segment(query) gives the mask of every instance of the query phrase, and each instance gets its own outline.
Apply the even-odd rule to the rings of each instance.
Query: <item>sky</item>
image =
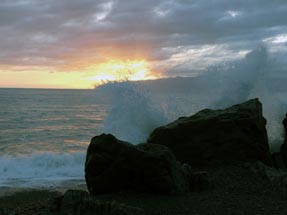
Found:
[[[125,78],[132,80],[139,80],[178,76],[194,76],[200,74],[211,65],[236,59],[241,58],[260,43],[264,43],[272,54],[276,55],[280,61],[287,64],[286,56],[287,50],[287,1],[283,0],[180,0],[35,0],[0,0],[0,87],[55,88],[88,88],[107,80],[117,80]]]

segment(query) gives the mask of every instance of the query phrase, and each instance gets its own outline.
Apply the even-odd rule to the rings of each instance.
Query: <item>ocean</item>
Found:
[[[263,113],[267,120],[267,127],[270,147],[272,151],[278,150],[283,140],[283,130],[282,121],[287,108],[286,91],[275,92],[265,87],[267,81],[257,81],[255,85],[247,88],[248,91],[243,98],[241,88],[235,92],[231,90],[233,83],[229,84],[230,87],[225,90],[227,84],[218,85],[216,81],[210,82],[209,76],[201,78],[188,80],[185,91],[181,79],[170,79],[172,86],[165,88],[168,84],[157,81],[145,84],[129,82],[107,84],[95,90],[67,90],[45,89],[0,89],[0,187],[41,187],[46,188],[66,185],[70,183],[79,184],[84,184],[84,165],[87,148],[91,138],[102,133],[112,133],[118,138],[135,144],[144,142],[148,136],[155,128],[168,123],[182,116],[189,116],[205,108],[224,108],[245,101],[250,98],[258,97],[263,104]]]
[[[105,117],[109,109],[109,105],[100,103],[99,100],[93,90],[63,90],[29,89],[0,89],[0,186],[25,186],[29,187],[38,186],[52,186],[64,180],[83,180],[84,176],[83,169],[86,150],[89,142],[92,137],[99,134]]]
[[[193,97],[185,97],[180,93],[151,95],[145,90],[140,89],[132,84],[128,83],[117,86],[110,86],[109,92],[99,93],[95,90],[72,90],[40,89],[0,89],[0,187],[51,187],[58,186],[69,181],[84,182],[84,164],[87,148],[91,138],[104,132],[113,134],[120,139],[136,143],[144,142],[152,130],[171,121],[182,115],[190,114],[204,107]],[[179,110],[179,106],[187,108]]]

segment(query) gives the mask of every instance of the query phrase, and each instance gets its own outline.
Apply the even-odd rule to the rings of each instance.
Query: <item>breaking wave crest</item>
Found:
[[[133,143],[137,143],[144,142],[152,130],[168,122],[166,115],[161,106],[153,101],[152,97],[146,89],[141,85],[137,83],[129,82],[123,82],[119,83],[113,83],[109,89],[105,94],[110,98],[112,103],[112,107],[109,113],[104,122],[103,127],[103,132],[110,133],[115,135],[122,140],[129,141]]]
[[[190,83],[186,91],[182,91],[181,96],[181,100],[179,103],[177,97],[180,95],[174,93],[179,85],[174,85],[170,91],[165,93],[174,98],[168,100],[154,99],[157,93],[154,89],[149,89],[150,84],[135,82],[108,83],[97,90],[102,92],[104,96],[110,99],[112,107],[105,120],[103,127],[104,132],[112,133],[121,139],[135,143],[145,141],[149,134],[153,129],[179,117],[185,114],[190,115],[200,109],[194,108],[194,104],[199,101],[198,107],[207,108],[219,109],[243,102],[249,99],[257,97],[263,104],[263,113],[268,121],[267,127],[271,148],[277,147],[282,140],[283,136],[283,131],[281,122],[287,109],[287,98],[273,89],[277,87],[274,78],[275,75],[286,73],[286,68],[279,66],[276,60],[276,56],[271,56],[266,47],[262,44],[246,54],[244,58],[230,62],[222,62],[216,65],[211,66],[207,69],[206,73],[196,78],[190,79]],[[190,111],[185,111],[181,111],[188,108]],[[196,90],[194,86],[199,86]],[[167,96],[162,93],[162,97]],[[204,100],[207,96],[210,98]]]
[[[49,153],[41,154],[34,154],[30,156],[4,156],[0,157],[0,186],[11,186],[12,183],[15,186],[27,187],[36,186],[42,186],[47,187],[52,186],[62,181],[71,180],[84,180],[84,163],[85,153],[79,153],[61,154],[53,154]]]

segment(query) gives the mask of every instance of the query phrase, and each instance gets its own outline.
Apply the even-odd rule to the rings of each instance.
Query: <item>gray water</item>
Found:
[[[9,155],[27,154],[45,152],[56,152],[61,153],[82,151],[85,148],[91,137],[97,134],[105,116],[108,105],[98,103],[95,94],[92,90],[53,90],[31,89],[0,89],[0,156]]]
[[[120,139],[135,143],[144,142],[153,129],[176,119],[181,116],[189,116],[204,108],[224,108],[257,97],[263,103],[263,114],[267,119],[267,126],[270,148],[274,151],[278,150],[283,140],[283,130],[282,121],[287,109],[286,83],[287,79],[287,70],[285,65],[279,63],[266,47],[260,46],[246,54],[245,58],[212,66],[201,76],[195,79],[182,80],[174,79],[167,81],[157,81],[153,83],[137,84],[133,82],[111,83],[99,87],[95,90],[51,90],[29,89],[0,89],[0,186],[53,186],[60,181],[75,180],[84,180],[84,168],[85,154],[90,138],[103,132],[114,134]]]
[[[129,141],[133,143],[143,142],[153,129],[176,119],[181,116],[189,116],[202,109],[210,107],[221,97],[220,93],[215,94],[215,90],[200,88],[193,88],[185,92],[177,92],[173,91],[156,93],[154,91],[148,92],[130,83],[124,83],[120,85],[110,85],[107,91],[83,90],[55,90],[33,89],[0,89],[0,187],[44,187],[57,186],[68,181],[76,181],[84,184],[84,164],[87,147],[91,138],[104,132],[114,134],[120,139]],[[263,100],[263,111],[268,120],[267,127],[271,148],[278,147],[282,140],[282,128],[281,121],[283,112],[279,110],[275,104],[285,104],[285,93],[273,93],[271,97],[267,93],[258,97]],[[273,98],[270,103],[268,98]],[[258,92],[266,92],[261,90]]]
[[[56,90],[34,89],[0,89],[0,186],[15,186],[20,183],[23,186],[33,186],[38,183],[40,186],[41,184],[52,185],[56,180],[71,179],[84,179],[83,170],[85,154],[89,141],[93,136],[98,135],[102,124],[110,105],[106,104],[102,104],[93,91],[94,90]],[[47,179],[51,182],[47,184]]]
[[[63,90],[29,89],[0,89],[0,186],[16,187],[55,186],[64,181],[71,180],[77,180],[84,181],[84,164],[87,147],[91,138],[103,132],[115,134],[118,138],[136,143],[138,141],[144,141],[155,127],[165,124],[181,115],[187,115],[203,107],[195,97],[187,97],[179,94],[153,95],[153,99],[146,91],[140,92],[128,84],[123,86],[126,93],[120,91],[117,87],[108,93],[98,93],[94,90]],[[178,106],[183,107],[179,110]]]

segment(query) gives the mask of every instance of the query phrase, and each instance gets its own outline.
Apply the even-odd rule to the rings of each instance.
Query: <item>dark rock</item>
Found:
[[[282,123],[283,123],[285,133],[285,137],[284,142],[285,143],[287,144],[287,114],[286,112],[285,117]]]
[[[210,178],[208,172],[204,171],[196,171],[198,172],[193,172],[190,176],[190,191],[195,192],[200,192],[206,190],[207,190],[211,187]]]
[[[212,182],[211,184],[209,173],[206,171],[192,171],[191,166],[185,163],[185,164],[182,165],[182,167],[185,172],[185,177],[188,178],[189,184],[189,191],[192,192],[199,192],[210,189],[212,186]]]
[[[0,215],[9,215],[16,214],[10,209],[8,209],[0,208]]]
[[[133,156],[137,156],[138,153],[134,146],[126,142],[118,140],[113,136],[108,134],[108,135],[102,134],[104,135],[97,136],[92,139],[87,151],[85,166],[85,176],[87,185],[90,193],[108,193],[120,191],[129,187],[131,182],[129,180],[129,171],[131,162],[134,160]]]
[[[188,192],[189,182],[183,169],[181,164],[177,162],[175,157],[169,148],[165,146],[159,145],[141,144],[134,147],[141,152],[136,156],[138,157],[134,157],[133,164],[130,166],[132,171],[132,176],[130,181],[134,181],[133,189],[136,190],[161,194],[169,194],[186,193]]]
[[[136,146],[124,141],[119,140],[110,134],[103,134],[93,138],[88,148],[85,166],[85,177],[90,194],[99,194],[130,190],[136,191],[156,193],[159,194],[169,194],[184,193],[188,192],[189,182],[185,171],[180,164],[176,161],[175,157],[168,147],[161,145],[141,144]]]
[[[282,153],[278,152],[274,153],[273,152],[272,156],[274,167],[278,169],[284,169],[286,167],[285,164],[284,159],[282,155]]]
[[[262,115],[262,105],[258,99],[253,99],[241,104],[235,105],[224,110],[214,110],[206,109],[199,112],[192,116],[179,119],[165,126],[160,127],[154,130],[147,141],[153,144],[159,144],[167,146],[173,151],[178,161],[189,164],[192,166],[206,166],[241,161],[248,162],[261,161],[268,165],[272,165],[272,159],[269,149],[266,128],[266,120]]]
[[[60,212],[62,200],[63,196],[62,195],[58,195],[54,197],[49,199],[47,203],[48,204],[48,208],[49,212],[55,213]]]
[[[81,208],[86,199],[89,199],[89,195],[88,192],[81,190],[75,190],[69,189],[71,190],[67,190],[61,200],[59,197],[60,203],[60,212],[66,214],[73,214],[75,210],[79,210],[80,206]]]
[[[56,205],[60,205],[60,207],[56,214],[61,215],[89,215],[93,214],[102,215],[144,215],[143,210],[113,201],[101,201],[89,195],[88,192],[79,190],[67,190],[61,198],[55,199]],[[51,212],[46,214],[55,214],[55,211],[49,211]],[[50,207],[55,207],[53,203]]]
[[[287,188],[287,172],[283,170],[278,170],[269,166],[267,166],[261,162],[254,162],[256,163],[251,163],[245,164],[247,168],[251,170],[254,173],[263,178],[268,180],[271,183],[276,186],[283,187]]]
[[[284,142],[281,146],[281,153],[283,157],[286,168],[287,166],[287,114],[286,112],[285,118],[282,123],[283,123],[285,135]]]

